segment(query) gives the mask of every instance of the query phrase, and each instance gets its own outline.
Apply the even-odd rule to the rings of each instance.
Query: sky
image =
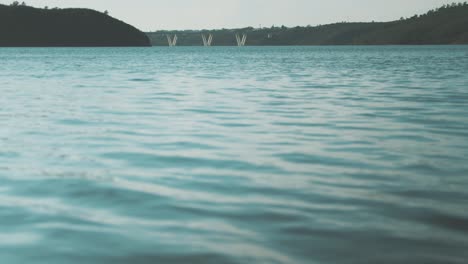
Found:
[[[284,25],[289,27],[294,26],[317,25],[345,21],[353,22],[376,21],[388,21],[423,13],[433,8],[449,3],[463,1],[445,0],[131,0],[26,0],[26,4],[38,7],[82,7],[95,9],[101,11],[109,10],[110,15],[126,22],[144,31],[166,30],[199,29],[237,28],[250,26],[257,27],[267,27]],[[6,1],[0,0],[0,3],[7,4],[13,1]]]

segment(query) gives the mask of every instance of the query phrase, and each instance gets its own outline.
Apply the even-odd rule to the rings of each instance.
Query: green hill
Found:
[[[422,15],[416,15],[410,18],[390,22],[340,23],[311,27],[297,27],[293,28],[277,27],[259,29],[249,28],[228,30],[184,31],[162,31],[147,33],[153,45],[167,45],[166,34],[178,34],[178,45],[186,46],[203,45],[200,33],[213,33],[213,45],[236,45],[234,33],[248,33],[247,45],[359,45],[424,44],[468,44],[468,4],[466,3],[447,5]]]
[[[142,32],[135,28],[123,22],[113,18],[103,13],[88,9],[42,9],[19,5],[10,6],[0,5],[0,46],[150,46],[149,38]]]

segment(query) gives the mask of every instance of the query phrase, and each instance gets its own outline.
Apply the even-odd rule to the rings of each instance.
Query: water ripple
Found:
[[[468,133],[467,46],[409,47],[250,47],[174,48],[0,49],[0,250],[1,263],[361,263],[465,263],[468,258],[468,210],[468,177]]]

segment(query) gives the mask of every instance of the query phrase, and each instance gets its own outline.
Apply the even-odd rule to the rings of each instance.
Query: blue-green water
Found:
[[[468,46],[446,47],[296,47],[194,48],[0,49],[0,263],[379,263],[466,263],[468,254]]]

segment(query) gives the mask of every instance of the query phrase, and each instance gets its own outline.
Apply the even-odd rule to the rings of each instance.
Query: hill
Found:
[[[248,37],[246,45],[396,45],[403,44],[407,45],[414,44],[468,44],[468,3],[445,5],[440,8],[430,11],[425,14],[390,22],[372,22],[354,23],[344,22],[313,27],[297,27],[293,28],[279,27],[256,29],[252,28],[194,31],[160,31],[147,33],[153,45],[167,45],[166,34],[178,34],[178,45],[187,46],[203,45],[200,33],[213,33],[213,45],[223,46],[228,45],[236,45],[235,33],[246,33]]]
[[[10,6],[0,5],[0,46],[36,46],[40,47],[49,46],[150,46],[149,38],[142,32],[135,28],[104,13],[88,9],[42,9],[16,4]]]

